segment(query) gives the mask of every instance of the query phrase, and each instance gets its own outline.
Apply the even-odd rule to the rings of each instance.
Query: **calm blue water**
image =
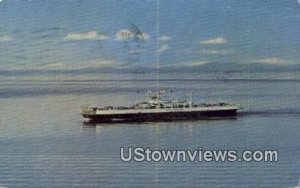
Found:
[[[254,76],[250,80],[242,79],[227,81],[212,79],[174,79],[160,82],[161,88],[172,89],[179,98],[184,98],[186,92],[192,92],[195,101],[202,102],[219,102],[223,101],[242,104],[245,108],[236,119],[187,121],[154,123],[108,124],[84,124],[80,114],[80,106],[84,104],[109,105],[126,105],[142,99],[147,90],[154,90],[155,80],[138,81],[137,77],[128,81],[100,80],[38,81],[10,80],[5,80],[0,83],[0,186],[9,187],[238,187],[293,187],[298,184],[300,171],[300,107],[299,103],[300,95],[300,83],[298,79],[278,80],[273,79],[261,80],[254,80]],[[139,163],[133,162],[125,163],[120,161],[120,147],[150,147],[154,149],[187,149],[194,150],[200,147],[205,149],[224,150],[234,149],[239,151],[261,149],[279,151],[279,161],[275,163],[255,162],[236,162],[232,163],[208,162],[143,162]]]

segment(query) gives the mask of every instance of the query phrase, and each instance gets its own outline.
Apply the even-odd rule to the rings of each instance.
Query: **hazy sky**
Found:
[[[282,66],[300,64],[300,5],[297,0],[253,0],[249,1],[233,0],[165,0],[159,2],[155,0],[58,0],[0,0],[0,70],[9,70],[52,69],[67,70],[98,67],[97,68],[138,66],[155,66],[158,58],[161,66],[193,66],[212,63],[218,63],[223,64],[231,62],[245,64],[284,65]],[[132,35],[123,35],[133,30],[132,24],[138,28],[141,33],[137,32]]]

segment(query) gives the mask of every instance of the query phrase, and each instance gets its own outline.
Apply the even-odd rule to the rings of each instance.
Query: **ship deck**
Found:
[[[218,107],[214,107],[205,107],[185,108],[181,108],[173,109],[175,108],[155,109],[136,109],[118,110],[114,109],[110,110],[96,110],[92,112],[88,113],[82,113],[83,117],[95,121],[103,122],[112,121],[159,121],[174,120],[197,119],[205,117],[226,117],[235,116],[239,106],[228,106]]]

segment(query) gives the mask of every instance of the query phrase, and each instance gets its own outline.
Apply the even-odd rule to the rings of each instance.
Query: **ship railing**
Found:
[[[124,106],[106,106],[102,108],[98,108],[95,110],[101,110],[99,111],[108,110],[125,110],[130,109],[130,107]]]
[[[85,114],[96,114],[96,112],[97,108],[96,108],[82,107],[82,113]]]

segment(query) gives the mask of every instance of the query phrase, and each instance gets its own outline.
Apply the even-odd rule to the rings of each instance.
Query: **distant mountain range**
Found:
[[[273,65],[265,64],[253,63],[249,64],[233,63],[210,63],[201,65],[193,66],[188,66],[166,67],[162,68],[162,72],[166,71],[171,71],[198,72],[218,72],[222,71],[227,72],[289,72],[300,71],[300,64],[292,65]]]
[[[300,64],[288,65],[273,65],[254,63],[250,64],[232,63],[209,63],[207,64],[191,66],[180,65],[172,66],[161,66],[159,70],[160,73],[169,73],[173,72],[178,73],[186,73],[207,72],[205,73],[214,72],[268,72],[272,73],[279,72],[300,72]],[[5,76],[25,76],[36,75],[59,74],[78,74],[101,73],[135,73],[139,74],[148,73],[156,73],[156,68],[147,66],[136,66],[131,65],[124,67],[103,67],[95,68],[95,67],[76,69],[30,69],[2,70],[0,68],[0,75]]]

